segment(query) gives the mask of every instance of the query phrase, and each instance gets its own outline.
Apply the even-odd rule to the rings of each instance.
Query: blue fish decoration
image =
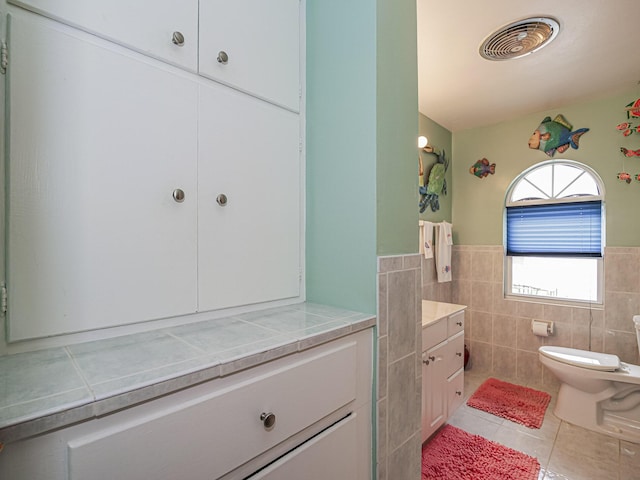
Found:
[[[563,153],[570,148],[578,149],[580,137],[590,129],[584,128],[572,131],[572,126],[560,113],[552,120],[549,116],[545,117],[539,127],[534,131],[529,140],[528,144],[530,149],[538,149],[544,151],[548,156],[552,156],[557,152]]]

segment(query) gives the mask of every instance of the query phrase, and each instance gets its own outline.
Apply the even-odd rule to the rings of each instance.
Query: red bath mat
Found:
[[[525,454],[484,438],[478,435],[473,435],[450,425],[445,425],[429,442],[422,447],[422,480],[537,480],[540,465],[537,459]]]
[[[490,413],[531,428],[541,428],[546,409],[550,401],[551,397],[548,393],[498,380],[494,378],[488,378],[467,401],[467,405]]]

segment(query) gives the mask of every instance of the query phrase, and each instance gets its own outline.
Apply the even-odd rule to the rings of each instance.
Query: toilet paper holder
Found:
[[[553,321],[548,321],[538,320],[532,319],[531,324],[532,331],[534,335],[539,336],[547,337],[548,336],[553,335],[554,330],[554,326]]]

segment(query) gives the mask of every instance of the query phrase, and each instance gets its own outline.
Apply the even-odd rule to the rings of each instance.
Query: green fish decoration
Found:
[[[552,156],[557,152],[563,153],[570,148],[578,149],[580,137],[590,129],[584,128],[572,131],[572,125],[566,120],[562,114],[558,114],[553,120],[548,116],[544,118],[542,122],[530,137],[528,144],[530,149],[538,149],[544,151],[548,156]]]
[[[428,205],[433,212],[439,210],[439,196],[447,193],[447,187],[445,175],[449,163],[445,156],[444,149],[441,154],[430,152],[437,156],[437,161],[432,167],[428,175],[428,180],[425,172],[426,185],[418,187],[421,198],[419,203],[420,213],[424,212]]]

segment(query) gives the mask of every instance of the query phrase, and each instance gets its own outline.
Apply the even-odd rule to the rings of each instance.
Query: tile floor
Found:
[[[451,417],[448,423],[471,433],[479,435],[535,457],[539,460],[541,466],[539,480],[627,480],[640,479],[640,445],[622,441],[566,423],[554,416],[553,412],[557,391],[547,389],[538,385],[526,385],[531,387],[548,391],[552,396],[542,427],[538,429],[531,429],[516,423],[467,406],[466,401]],[[465,374],[465,397],[468,398],[481,384],[488,377],[497,375],[478,374],[468,370]]]

